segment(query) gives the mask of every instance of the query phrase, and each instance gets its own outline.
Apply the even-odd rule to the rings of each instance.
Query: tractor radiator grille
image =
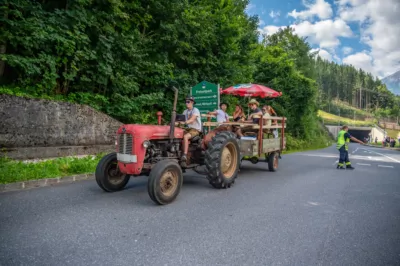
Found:
[[[118,152],[121,154],[132,154],[133,146],[133,138],[131,134],[121,134],[119,135],[118,144]]]

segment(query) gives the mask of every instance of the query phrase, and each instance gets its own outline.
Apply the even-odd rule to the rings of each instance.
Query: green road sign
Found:
[[[196,102],[195,107],[198,108],[201,114],[207,114],[207,112],[212,111],[213,111],[219,108],[220,97],[219,90],[219,85],[214,84],[206,81],[203,81],[191,88],[191,94],[195,99]],[[202,120],[207,120],[206,118],[202,118]]]

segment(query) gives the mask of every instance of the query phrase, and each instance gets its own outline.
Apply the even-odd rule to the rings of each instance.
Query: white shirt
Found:
[[[193,116],[191,115],[197,115],[197,117],[195,121],[191,124],[188,124],[189,129],[190,128],[193,128],[199,131],[201,131],[202,127],[201,122],[201,118],[200,111],[196,108],[194,106],[192,110],[190,110],[186,109],[183,113],[185,116],[187,121],[188,120]]]
[[[216,110],[217,116],[217,122],[220,123],[227,122],[228,120],[228,114],[222,110],[221,109],[217,109],[219,110]]]

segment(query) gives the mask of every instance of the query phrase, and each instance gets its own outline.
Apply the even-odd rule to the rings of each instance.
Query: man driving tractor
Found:
[[[183,156],[181,158],[184,164],[187,160],[187,156],[189,143],[189,140],[196,136],[197,136],[201,133],[202,129],[201,118],[200,112],[195,106],[194,108],[195,101],[193,96],[188,96],[186,99],[186,105],[187,109],[183,112],[183,115],[185,115],[185,126],[187,126],[188,127],[184,130],[183,145]]]

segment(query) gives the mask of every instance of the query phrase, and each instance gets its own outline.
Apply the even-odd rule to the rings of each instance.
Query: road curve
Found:
[[[183,188],[175,203],[165,206],[157,206],[148,198],[145,177],[132,179],[125,190],[117,193],[105,193],[92,181],[84,181],[76,183],[0,194],[0,265],[211,265],[400,265],[400,152],[362,146],[357,144],[351,144],[350,155],[355,170],[337,170],[335,164],[339,153],[332,147],[322,150],[283,155],[278,172],[267,172],[267,165],[262,163],[255,165],[246,162],[234,187],[226,190],[214,190],[203,177],[191,172],[186,174]]]

